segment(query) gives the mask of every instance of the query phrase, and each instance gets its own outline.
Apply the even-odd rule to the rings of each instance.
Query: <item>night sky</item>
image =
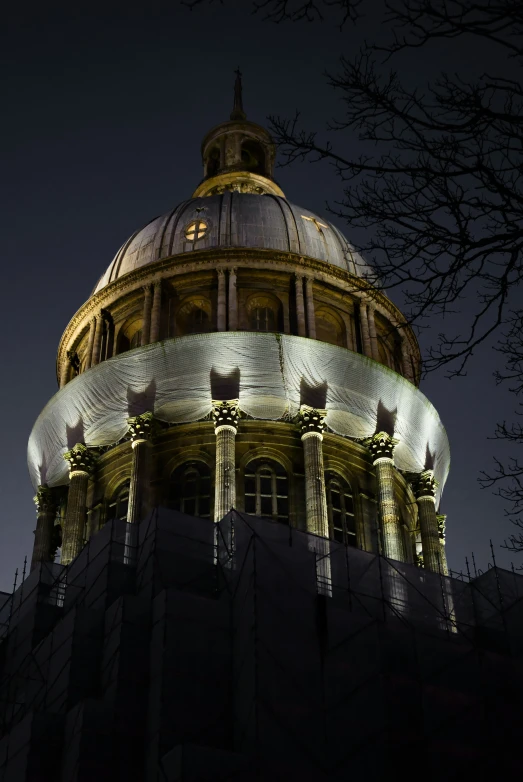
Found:
[[[201,179],[200,141],[209,128],[228,119],[232,104],[234,69],[240,65],[244,75],[244,104],[249,119],[264,125],[269,114],[291,115],[299,107],[307,125],[318,128],[340,108],[335,93],[325,85],[324,70],[335,70],[338,56],[359,47],[378,17],[368,2],[369,17],[359,25],[340,32],[334,23],[273,25],[250,13],[250,1],[228,2],[189,10],[174,2],[118,12],[80,11],[72,4],[61,10],[13,11],[3,27],[8,34],[3,46],[2,243],[3,380],[1,384],[2,444],[0,451],[0,589],[11,589],[15,569],[32,550],[35,509],[26,464],[26,442],[36,417],[56,390],[55,355],[61,334],[125,239],[135,230],[189,196]],[[440,510],[447,513],[447,548],[450,567],[464,570],[464,557],[474,550],[478,566],[485,568],[490,555],[489,538],[493,538],[498,564],[509,567],[514,557],[498,547],[513,528],[503,515],[503,502],[477,486],[478,471],[491,468],[493,452],[502,456],[502,449],[490,439],[498,419],[510,418],[515,400],[495,385],[492,375],[498,358],[490,346],[478,353],[466,379],[447,380],[442,373],[426,378],[421,388],[438,410],[449,435],[453,463]],[[328,167],[303,165],[275,171],[277,179],[289,200],[327,217],[326,203],[340,197],[339,182]],[[440,53],[437,59],[429,53],[419,57],[419,77],[456,63]],[[457,64],[470,68],[470,52],[461,44]],[[442,329],[436,321],[421,339],[425,345]],[[350,240],[352,227],[334,220]],[[358,141],[347,137],[339,143],[347,150]]]

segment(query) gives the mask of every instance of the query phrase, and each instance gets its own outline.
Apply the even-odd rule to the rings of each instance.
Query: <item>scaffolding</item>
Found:
[[[426,779],[450,779],[473,771],[477,780],[495,768],[517,768],[516,736],[520,730],[519,658],[523,649],[523,576],[494,567],[470,580],[444,576],[314,536],[281,524],[232,511],[219,524],[159,508],[136,528],[116,519],[95,534],[71,565],[39,564],[11,595],[0,594],[0,782],[28,779],[125,779],[169,782],[180,779],[346,779],[347,772],[373,777],[406,767],[419,777],[419,763],[429,764]]]

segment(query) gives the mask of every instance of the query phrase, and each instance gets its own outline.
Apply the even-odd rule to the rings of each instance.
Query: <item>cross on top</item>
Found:
[[[322,228],[326,228],[328,226],[327,225],[320,222],[314,217],[306,216],[305,215],[301,215],[302,219],[312,222],[315,226],[318,232],[322,232]]]

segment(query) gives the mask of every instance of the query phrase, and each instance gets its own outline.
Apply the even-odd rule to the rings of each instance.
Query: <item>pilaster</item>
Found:
[[[217,310],[217,331],[226,331],[226,290],[225,273],[223,269],[217,269],[218,281]]]
[[[316,339],[315,314],[313,292],[313,281],[310,277],[306,277],[305,282],[306,305],[307,309],[307,318],[308,336],[312,339]]]
[[[154,282],[151,315],[151,325],[150,329],[149,342],[152,343],[159,341],[160,337],[161,313],[161,308],[162,290],[161,281]]]
[[[367,305],[362,301],[359,308],[360,328],[362,341],[363,353],[366,356],[372,358],[372,352],[371,347],[367,313]]]
[[[103,317],[101,312],[95,316],[95,329],[92,353],[91,360],[91,366],[95,366],[99,363],[100,359],[100,354],[102,334],[103,324]]]
[[[238,327],[238,314],[237,291],[237,285],[236,268],[229,269],[229,285],[228,308],[228,318],[229,324],[228,331],[236,331]]]
[[[379,355],[378,342],[375,321],[375,307],[369,305],[367,309],[369,332],[370,343],[372,358],[377,361],[380,361]]]
[[[304,306],[303,283],[303,275],[295,274],[296,298],[296,308],[297,322],[298,336],[306,337],[305,310]]]
[[[149,344],[150,339],[151,320],[152,298],[152,285],[147,285],[143,288],[144,292],[143,317],[141,344],[143,346]]]

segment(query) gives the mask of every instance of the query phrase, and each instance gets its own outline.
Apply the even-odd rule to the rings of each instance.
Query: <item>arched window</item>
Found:
[[[257,459],[247,465],[245,473],[245,512],[252,515],[271,518],[282,523],[288,524],[289,520],[288,488],[288,480],[286,472],[280,464],[271,460]]]
[[[127,519],[130,487],[130,481],[128,480],[122,484],[114,494],[107,506],[106,521],[111,521],[116,519],[125,520]]]
[[[270,332],[281,331],[281,304],[277,298],[267,294],[263,294],[252,296],[247,303],[247,312],[249,320],[249,326],[251,330],[261,332]]]
[[[189,515],[205,518],[210,518],[211,506],[211,470],[204,462],[194,461],[182,465],[173,472],[170,479],[169,502],[169,507]]]
[[[336,314],[329,311],[320,309],[315,313],[316,333],[317,340],[344,347],[344,324]]]
[[[251,320],[250,324],[253,331],[268,332],[274,332],[276,329],[275,318],[275,314],[272,308],[268,307],[256,307],[251,310]]]
[[[212,330],[211,323],[211,305],[208,299],[202,296],[191,298],[183,303],[178,310],[176,316],[176,332],[181,335],[188,334],[205,333]]]
[[[186,331],[188,334],[192,334],[208,332],[210,328],[210,322],[209,315],[202,309],[195,307],[188,315],[186,321]]]
[[[141,344],[142,330],[142,319],[135,317],[123,326],[120,331],[118,338],[118,354],[122,353],[140,346]]]
[[[258,142],[251,140],[247,140],[242,143],[241,152],[241,158],[242,168],[262,175],[266,173],[265,154],[262,146]]]
[[[351,490],[347,482],[343,480],[340,476],[334,473],[326,473],[326,488],[330,536],[337,541],[352,546],[356,546],[357,542],[353,499]]]

